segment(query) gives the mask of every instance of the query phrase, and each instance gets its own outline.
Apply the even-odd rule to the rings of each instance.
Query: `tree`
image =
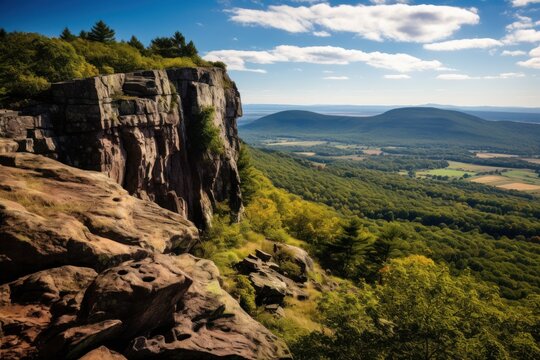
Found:
[[[139,52],[143,53],[145,52],[145,48],[141,41],[135,36],[133,35],[128,42],[128,44],[138,50],[139,50]]]
[[[67,41],[71,41],[75,39],[77,37],[68,29],[70,28],[65,27],[61,34],[60,33],[60,38],[63,40]]]
[[[0,28],[0,39],[2,39],[6,37],[7,33],[5,29],[4,28]]]
[[[361,289],[346,287],[323,295],[318,307],[323,323],[330,331],[317,331],[299,341],[292,347],[296,359],[503,359],[509,358],[534,359],[540,357],[540,348],[536,340],[539,321],[539,307],[514,305],[503,302],[494,288],[478,282],[470,275],[452,277],[448,268],[422,256],[414,255],[406,258],[391,260],[385,276],[384,284],[373,287],[366,285]],[[536,295],[527,300],[533,303],[539,300]]]
[[[338,273],[346,277],[352,277],[356,274],[357,266],[362,260],[362,256],[366,251],[372,239],[372,235],[363,229],[361,224],[358,218],[354,217],[348,223],[343,226],[342,234],[326,245],[326,253],[328,253],[333,267],[337,269]]]
[[[87,31],[81,30],[79,34],[79,38],[84,39],[82,40],[87,40],[89,35]]]
[[[192,58],[198,55],[198,52],[192,40],[186,46],[182,48],[181,52],[182,56],[190,57]]]
[[[115,31],[104,23],[102,20],[99,20],[92,28],[88,35],[88,39],[90,40],[104,43],[113,42],[115,41]]]
[[[186,46],[185,37],[180,32],[176,31],[171,39],[174,45],[179,49],[181,49]]]

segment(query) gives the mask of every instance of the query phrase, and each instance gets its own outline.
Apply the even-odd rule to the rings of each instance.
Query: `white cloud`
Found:
[[[520,66],[533,69],[540,69],[540,46],[533,49],[529,52],[530,59],[523,61],[516,63]]]
[[[522,78],[526,75],[522,73],[502,73],[497,75],[483,76],[472,76],[464,74],[442,74],[435,77],[440,80],[482,80],[505,79]]]
[[[503,56],[511,56],[513,57],[526,55],[526,52],[524,51],[519,50],[513,51],[505,50],[500,54]]]
[[[319,37],[329,37],[332,35],[329,32],[325,31],[317,31],[313,32],[313,35]]]
[[[400,3],[405,4],[410,2],[410,0],[374,0],[370,0],[371,3],[378,5],[393,3]]]
[[[515,16],[518,20],[506,26],[506,30],[509,31],[517,30],[518,29],[531,28],[535,25],[530,17],[524,16],[517,14]]]
[[[286,5],[270,6],[265,10],[238,8],[230,10],[232,21],[245,25],[266,27],[279,29],[293,33],[301,33],[325,30],[329,32],[351,32],[369,40],[381,41],[385,39],[408,42],[430,42],[446,38],[454,33],[464,25],[471,25],[478,24],[480,19],[475,8],[466,9],[452,6],[424,5],[394,4],[390,5],[339,5],[335,6],[325,3],[315,5],[294,7]]]
[[[349,77],[345,76],[328,76],[323,78],[325,80],[349,80]]]
[[[353,63],[363,63],[376,68],[387,69],[403,73],[415,71],[432,70],[444,70],[442,64],[436,60],[423,60],[407,54],[399,53],[394,54],[378,52],[365,52],[360,50],[329,46],[324,46],[302,47],[287,45],[280,45],[271,50],[263,51],[221,50],[212,51],[206,54],[205,59],[211,61],[222,61],[226,63],[230,70],[265,72],[263,69],[254,69],[245,67],[247,63],[256,64],[272,64],[282,62],[305,63],[333,65],[345,65]]]
[[[436,78],[440,80],[468,80],[472,79],[470,76],[462,74],[440,74],[442,75],[438,75]]]
[[[408,75],[404,74],[391,74],[389,75],[384,75],[385,80],[386,79],[395,80],[403,80],[412,78]]]
[[[540,31],[533,29],[520,29],[512,32],[507,35],[503,40],[506,44],[512,44],[524,42],[534,43],[535,42],[540,42]]]
[[[512,5],[515,7],[521,7],[525,6],[529,4],[540,3],[540,0],[512,0]]]
[[[423,45],[424,49],[435,51],[452,51],[470,49],[486,49],[504,45],[501,41],[495,39],[489,38],[475,38],[473,39],[464,39],[454,40],[436,43],[427,44]]]

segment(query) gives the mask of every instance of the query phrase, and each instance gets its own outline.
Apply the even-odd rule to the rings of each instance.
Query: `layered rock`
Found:
[[[308,293],[304,290],[305,284],[308,280],[308,272],[313,270],[313,261],[306,251],[300,248],[290,245],[274,243],[273,255],[257,249],[255,254],[251,254],[235,265],[238,272],[247,276],[255,290],[256,296],[256,303],[259,305],[267,305],[267,309],[271,312],[276,313],[280,311],[278,305],[283,305],[286,296],[296,297],[299,300],[305,300],[309,297]]]
[[[217,202],[227,201],[234,212],[239,213],[242,207],[236,163],[239,147],[236,124],[236,118],[242,115],[239,93],[223,69],[216,68],[185,68],[158,71],[144,71],[127,74],[117,74],[53,84],[47,101],[21,112],[0,111],[0,137],[16,139],[19,151],[42,154],[78,168],[103,172],[125,188],[131,194],[154,201],[163,207],[181,214],[203,227],[210,222],[213,208]],[[201,119],[199,114],[206,107],[215,108],[213,123],[218,128],[224,150],[218,154],[199,149],[197,135],[190,131]],[[0,147],[13,150],[13,141]]]
[[[153,202],[132,197],[122,187],[102,173],[85,171],[70,167],[44,157],[25,153],[0,155],[0,282],[16,279],[17,277],[54,266],[71,265],[90,267],[99,271],[128,259],[143,258],[154,252],[172,252],[181,253],[190,249],[198,239],[198,230],[193,224],[180,215],[162,208]]]
[[[80,170],[32,153],[0,154],[0,285],[0,359],[171,359],[175,358],[198,359],[287,359],[291,357],[286,346],[274,335],[244,312],[236,301],[221,288],[219,272],[212,262],[181,253],[188,250],[198,238],[198,229],[182,216],[162,208],[155,203],[130,196],[121,186],[103,173]]]

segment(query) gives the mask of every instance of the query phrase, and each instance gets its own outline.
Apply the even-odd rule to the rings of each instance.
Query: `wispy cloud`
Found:
[[[326,76],[328,77],[323,77],[324,80],[349,80],[349,77],[347,76]]]
[[[526,75],[522,73],[514,73],[502,73],[497,75],[481,76],[472,76],[464,74],[442,74],[437,76],[437,79],[442,80],[484,80],[503,79],[507,79],[522,78]]]
[[[525,61],[521,61],[517,63],[520,66],[535,69],[540,69],[540,46],[529,52],[530,59],[529,59]]]
[[[393,80],[404,80],[412,78],[408,75],[404,74],[390,74],[388,75],[384,75],[385,80],[386,79]]]
[[[504,44],[500,41],[495,39],[489,38],[476,38],[472,39],[463,39],[447,41],[443,42],[433,43],[423,45],[424,49],[435,51],[453,51],[469,49],[486,49],[501,46]]]
[[[500,54],[503,56],[509,56],[513,57],[526,55],[527,54],[525,51],[517,50],[513,51],[505,50]]]
[[[283,62],[302,63],[337,65],[345,65],[353,63],[364,63],[375,68],[387,69],[403,73],[427,70],[441,70],[445,69],[440,61],[434,60],[423,60],[408,54],[398,53],[394,54],[379,52],[365,52],[360,50],[329,46],[324,46],[302,47],[287,45],[280,45],[271,50],[264,51],[222,50],[212,51],[206,54],[205,59],[211,61],[222,61],[226,63],[231,70],[265,72],[263,69],[253,69],[245,66],[249,63],[254,64],[271,64]]]
[[[516,14],[515,16],[517,20],[506,27],[507,35],[503,38],[503,42],[507,44],[513,44],[527,42],[532,43],[540,41],[540,31],[536,30],[535,27],[540,25],[540,21],[533,21],[533,19],[529,17]]]
[[[521,7],[526,6],[529,4],[540,3],[540,0],[512,0],[512,5],[515,7]]]
[[[237,8],[230,10],[232,21],[246,25],[280,29],[292,33],[301,33],[322,31],[335,32],[351,32],[369,40],[381,41],[385,39],[407,42],[431,42],[446,38],[454,33],[464,25],[471,25],[478,24],[480,18],[475,8],[463,8],[451,6],[394,4],[388,5],[341,5],[333,6],[327,3],[323,3],[310,6],[290,6],[286,5],[270,6],[264,10]]]
[[[317,31],[313,32],[313,35],[319,37],[329,37],[332,35],[329,32],[325,31]]]

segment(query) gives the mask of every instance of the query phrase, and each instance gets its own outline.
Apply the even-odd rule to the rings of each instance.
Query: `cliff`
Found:
[[[225,201],[236,215],[243,211],[237,162],[239,151],[236,118],[241,115],[240,97],[235,85],[222,69],[186,69],[109,75],[55,84],[40,102],[20,112],[0,111],[0,358],[5,359],[246,359],[289,359],[290,354],[285,344],[241,309],[237,301],[222,289],[219,271],[211,261],[185,254],[199,241],[199,229],[209,225],[214,207]],[[209,139],[220,146],[209,146]]]
[[[239,92],[224,70],[217,68],[183,68],[177,69],[117,74],[53,84],[44,101],[21,112],[0,112],[0,138],[13,138],[18,145],[18,150],[47,156],[82,169],[104,172],[132,194],[140,198],[153,201],[165,208],[183,215],[200,227],[206,226],[211,220],[213,206],[226,200],[234,213],[241,213],[242,206],[236,162],[239,149],[236,120],[242,113]],[[207,106],[214,109],[213,124],[218,129],[223,149],[217,153],[203,148],[198,144],[201,140],[193,129],[198,129],[202,119],[200,114]]]

